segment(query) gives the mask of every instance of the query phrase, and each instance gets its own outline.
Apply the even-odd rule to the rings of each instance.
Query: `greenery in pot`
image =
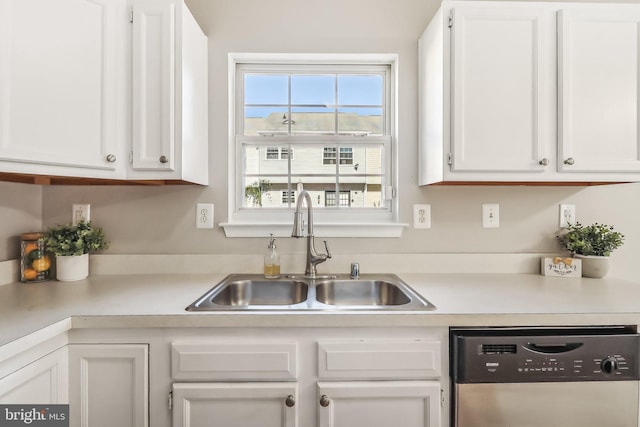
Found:
[[[72,256],[81,255],[100,250],[107,249],[109,244],[102,229],[98,227],[93,227],[90,222],[81,221],[76,225],[68,224],[55,227],[48,229],[45,233],[45,245],[48,251],[52,252],[57,256]]]
[[[613,226],[595,223],[595,224],[584,226],[578,223],[568,225],[566,233],[557,237],[563,247],[574,254],[578,254],[588,256],[610,256],[611,252],[622,245],[624,240],[624,235],[619,232],[615,231]]]

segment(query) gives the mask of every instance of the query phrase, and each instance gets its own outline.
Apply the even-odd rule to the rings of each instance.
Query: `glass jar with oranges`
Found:
[[[43,233],[33,232],[35,233],[25,233],[21,235],[21,247],[20,280],[23,282],[37,282],[49,280],[51,267],[51,256],[45,252],[44,236]]]

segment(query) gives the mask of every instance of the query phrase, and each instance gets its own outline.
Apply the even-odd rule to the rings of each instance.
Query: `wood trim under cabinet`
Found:
[[[42,175],[0,172],[0,181],[13,182],[40,185],[142,185],[153,186],[176,185],[201,185],[181,180],[129,180],[107,179],[93,178],[73,177]]]

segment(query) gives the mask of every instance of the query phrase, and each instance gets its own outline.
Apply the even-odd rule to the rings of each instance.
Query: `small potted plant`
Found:
[[[567,227],[567,232],[557,237],[564,248],[572,253],[577,258],[582,259],[582,272],[585,277],[601,278],[607,274],[609,266],[609,257],[613,251],[622,245],[624,240],[624,235],[619,232],[615,231],[613,226],[596,223],[586,226],[579,223],[571,224]]]
[[[75,225],[70,224],[62,225],[48,229],[45,233],[45,248],[56,256],[56,278],[60,281],[72,281],[84,279],[88,276],[89,264],[89,253],[105,249],[108,247],[109,243],[106,239],[103,230],[97,227],[93,227],[90,222],[81,221]]]

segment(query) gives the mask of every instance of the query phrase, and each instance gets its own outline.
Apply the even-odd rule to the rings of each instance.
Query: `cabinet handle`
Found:
[[[108,154],[106,157],[106,161],[110,163],[112,163],[116,161],[116,156],[113,154]]]
[[[573,165],[575,161],[574,160],[574,159],[570,157],[571,158],[567,158],[563,163],[567,165]]]
[[[539,161],[539,164],[543,166],[548,166],[549,162],[550,161],[546,158],[543,158],[543,159]]]
[[[330,403],[330,400],[327,395],[322,395],[319,402],[322,407],[328,407]]]
[[[164,163],[163,164],[168,162],[168,158],[166,156],[162,155],[159,159],[160,163]]]
[[[290,408],[295,406],[295,399],[293,395],[288,395],[285,401],[285,405]]]

